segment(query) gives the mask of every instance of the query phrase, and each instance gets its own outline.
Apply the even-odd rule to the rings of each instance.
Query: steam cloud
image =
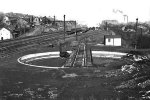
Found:
[[[123,14],[123,11],[122,11],[118,9],[113,9],[113,13],[119,13]]]

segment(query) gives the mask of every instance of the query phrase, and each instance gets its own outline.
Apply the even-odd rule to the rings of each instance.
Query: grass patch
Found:
[[[106,58],[97,57],[93,57],[93,64],[96,66],[103,67],[110,70],[111,69],[120,69],[122,65],[125,65],[126,63],[126,62],[120,59]]]

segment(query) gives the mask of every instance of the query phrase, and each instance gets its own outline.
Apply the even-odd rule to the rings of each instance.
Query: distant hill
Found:
[[[18,13],[8,12],[10,13],[5,13],[6,16],[11,17],[22,18],[30,16],[35,16],[33,15],[26,14]]]

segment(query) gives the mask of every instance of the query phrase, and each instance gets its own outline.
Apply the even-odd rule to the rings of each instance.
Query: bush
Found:
[[[139,36],[137,43],[138,41],[138,44],[139,48],[146,49],[150,48],[150,35],[144,35],[141,37]]]

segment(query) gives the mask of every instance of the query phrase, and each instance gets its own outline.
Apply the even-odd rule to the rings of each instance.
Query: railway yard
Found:
[[[103,38],[102,38],[105,33],[106,32],[101,30],[97,31],[90,30],[83,33],[82,32],[78,33],[77,38],[75,34],[70,35],[66,35],[64,41],[64,33],[59,33],[47,34],[35,36],[2,42],[0,42],[0,100],[141,100],[150,99],[150,78],[149,73],[150,69],[149,67],[150,63],[148,57],[149,51],[144,52],[144,54],[139,54],[135,55],[130,52],[132,50],[125,49],[122,47],[112,47],[100,46],[96,44],[103,42]],[[26,63],[30,64],[30,65],[26,65],[19,63],[17,59],[26,55],[43,53],[48,52],[48,53],[60,51],[60,45],[62,45],[61,50],[70,51],[69,57],[59,57],[53,58],[37,59]],[[54,66],[52,68],[42,67],[44,66]],[[72,45],[75,40],[77,42],[75,46]],[[32,65],[42,66],[41,67],[29,66]],[[114,58],[118,56],[120,58]],[[97,42],[97,38],[99,38]],[[59,56],[59,54],[56,55]]]

